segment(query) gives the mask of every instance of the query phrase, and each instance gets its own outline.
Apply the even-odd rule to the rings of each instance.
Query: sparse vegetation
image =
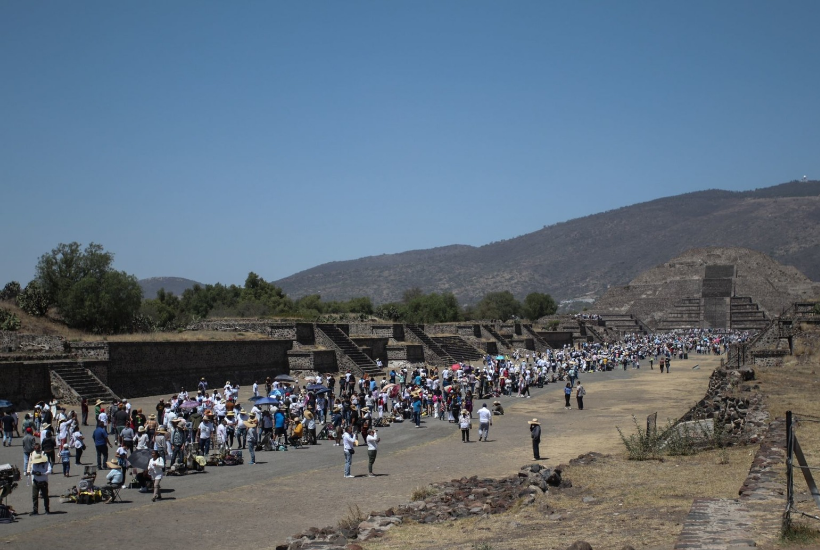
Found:
[[[418,501],[423,500],[431,496],[435,495],[436,492],[434,488],[428,485],[429,486],[420,486],[415,488],[412,492],[410,497],[411,501]]]
[[[357,528],[360,523],[366,519],[366,517],[357,504],[348,505],[348,514],[338,522],[338,528],[345,530],[353,530]]]
[[[7,331],[18,331],[21,327],[21,320],[12,312],[4,308],[0,308],[0,330]]]

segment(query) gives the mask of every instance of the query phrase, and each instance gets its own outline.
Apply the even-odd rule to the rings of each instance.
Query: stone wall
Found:
[[[336,355],[333,350],[291,350],[287,352],[289,368],[290,372],[297,371],[311,371],[319,373],[334,373],[338,371]]]
[[[30,409],[39,401],[47,401],[51,399],[51,383],[49,367],[48,363],[34,363],[12,362],[8,363],[0,363],[0,399],[10,400],[18,410]]]
[[[81,405],[81,397],[77,393],[70,385],[66,383],[60,375],[53,371],[50,372],[51,387],[51,391],[53,398],[63,405]]]
[[[165,394],[179,391],[181,386],[194,391],[201,376],[206,377],[212,385],[220,385],[229,379],[233,384],[248,385],[259,379],[289,372],[287,353],[292,347],[292,341],[274,340],[258,340],[254,341],[212,342],[109,342],[109,362],[89,363],[85,365],[118,395],[129,397]]]
[[[409,345],[395,346],[387,346],[386,351],[388,359],[387,365],[389,366],[389,361],[406,361],[414,363],[423,363],[425,359],[424,356],[424,347],[419,344],[407,344]]]
[[[386,349],[390,338],[384,337],[373,337],[355,337],[351,338],[356,345],[364,350],[364,348],[369,348],[369,352],[366,352],[369,357],[375,361],[377,359],[382,359],[383,364],[387,364],[388,357]]]
[[[63,337],[57,336],[46,336],[40,335],[22,334],[12,331],[0,331],[0,352],[10,353],[19,352],[60,353],[65,352],[65,341]]]
[[[68,343],[68,349],[70,353],[76,357],[81,359],[104,360],[108,360],[108,342],[99,341],[97,342],[72,342]]]

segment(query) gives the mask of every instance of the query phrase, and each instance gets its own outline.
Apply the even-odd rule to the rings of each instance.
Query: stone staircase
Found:
[[[341,353],[351,361],[359,371],[359,375],[366,374],[372,376],[378,376],[383,375],[383,370],[379,369],[373,359],[368,356],[350,339],[346,333],[334,324],[317,324],[316,328],[324,334]]]
[[[658,331],[669,331],[677,329],[686,329],[701,326],[701,298],[683,298],[675,303],[671,312],[658,324]]]
[[[457,361],[462,361],[466,362],[482,360],[483,354],[478,350],[461,338],[457,336],[435,336],[431,338],[451,357]]]
[[[536,345],[536,351],[541,352],[552,348],[547,341],[542,337],[533,329],[531,324],[521,324],[522,328],[527,334],[533,338]]]
[[[622,334],[625,333],[647,333],[648,331],[641,321],[631,314],[603,314],[599,316],[604,323],[604,327],[614,330]]]
[[[71,362],[57,363],[49,366],[50,371],[56,374],[77,393],[80,397],[85,398],[90,402],[94,400],[101,399],[107,402],[118,398],[110,388],[104,384],[86,368],[79,363]]]
[[[487,324],[483,324],[482,328],[487,332],[505,348],[510,351],[512,351],[513,347],[511,343],[495,330],[491,325]]]
[[[435,341],[425,333],[422,325],[408,324],[404,326],[410,334],[423,344],[426,353],[428,350],[431,354],[425,353],[425,357],[428,362],[435,365],[448,367],[457,361]],[[434,355],[434,357],[429,356]]]
[[[757,303],[753,302],[751,297],[732,297],[730,303],[730,325],[732,329],[739,330],[760,330],[765,328],[769,323],[764,312],[759,307]]]

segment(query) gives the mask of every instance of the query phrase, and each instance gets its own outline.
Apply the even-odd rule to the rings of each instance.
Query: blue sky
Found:
[[[250,270],[271,281],[325,262],[453,244],[479,245],[524,234],[557,222],[655,198],[710,188],[742,190],[773,185],[801,177],[820,178],[820,44],[816,39],[820,2],[543,2],[156,2],[0,2],[0,228],[4,236],[0,257],[0,283],[31,280],[38,257],[61,242],[97,242],[116,254],[115,267],[140,277],[181,276],[205,282],[242,283]]]

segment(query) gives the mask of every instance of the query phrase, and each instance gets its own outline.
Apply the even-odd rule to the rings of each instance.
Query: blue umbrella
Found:
[[[10,401],[4,400],[0,400],[0,408],[9,408],[13,407],[13,405]]]
[[[280,397],[283,395],[283,391],[279,389],[274,389],[276,390],[273,390],[270,396],[271,397]]]
[[[499,355],[495,358],[498,360],[503,360],[505,359],[504,356],[500,355]]]
[[[278,405],[280,401],[277,399],[269,397],[265,397],[265,398],[258,399],[255,403],[257,405]]]
[[[249,398],[249,401],[254,402],[256,402],[260,400],[266,398],[263,396],[256,396]]]
[[[329,391],[329,389],[325,386],[321,384],[310,384],[305,387],[309,391],[313,391],[318,392]]]

